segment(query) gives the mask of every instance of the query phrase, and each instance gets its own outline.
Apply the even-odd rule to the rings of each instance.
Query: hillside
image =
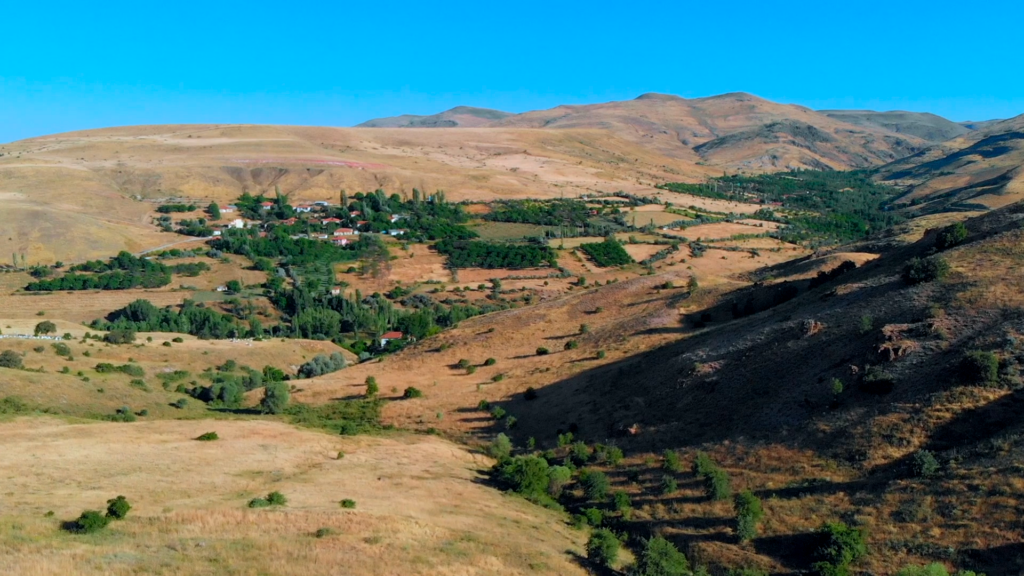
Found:
[[[885,181],[899,184],[910,188],[903,199],[921,206],[917,209],[925,213],[951,210],[964,210],[994,208],[1007,205],[1024,198],[1024,173],[1021,169],[1024,164],[1024,115],[994,123],[960,137],[937,145],[886,166],[880,170],[879,177]]]
[[[491,109],[459,106],[434,115],[404,115],[370,120],[357,125],[356,127],[390,128],[409,127],[439,128],[444,127],[480,127],[512,115],[513,114]]]
[[[820,110],[820,112],[832,118],[855,125],[879,127],[897,133],[911,135],[933,143],[941,142],[964,135],[987,123],[956,123],[934,114],[902,111],[891,111],[881,112],[862,110]]]
[[[435,341],[410,348],[379,364],[367,364],[311,382],[299,397],[316,402],[359,391],[364,375],[376,375],[384,388],[414,381],[425,397],[390,404],[384,419],[404,426],[440,428],[471,441],[485,441],[501,430],[525,447],[533,437],[538,450],[558,450],[557,436],[569,431],[588,444],[615,444],[627,453],[619,466],[596,463],[632,501],[632,511],[615,525],[636,535],[663,534],[694,558],[719,569],[757,566],[774,574],[809,570],[815,531],[823,522],[838,520],[867,529],[869,554],[857,567],[873,573],[895,573],[901,566],[939,561],[955,567],[1008,576],[1020,571],[1018,464],[1024,449],[1020,442],[1020,294],[1024,292],[1021,256],[1023,205],[1016,204],[969,221],[966,241],[941,253],[953,270],[943,280],[907,286],[899,276],[908,259],[934,252],[936,233],[905,243],[893,237],[844,249],[858,251],[796,261],[759,270],[753,286],[720,282],[694,292],[660,286],[676,274],[640,278],[568,296],[527,309],[502,312],[469,321]],[[705,450],[728,471],[734,492],[747,487],[764,500],[767,514],[762,534],[747,545],[736,541],[729,502],[709,501],[690,472],[677,473],[679,492],[662,494],[662,450],[682,453],[686,469],[697,450]],[[964,368],[964,358],[971,351],[993,352],[1000,368],[986,381]],[[852,259],[860,267],[818,287],[810,287],[807,277]],[[933,452],[938,468],[926,478],[913,471],[920,450]],[[475,366],[490,354],[497,362],[469,376],[456,367],[455,359],[466,358]],[[477,407],[485,399],[515,420],[497,419]],[[553,354],[533,354],[536,346],[551,347]],[[563,346],[578,339],[579,348]]]

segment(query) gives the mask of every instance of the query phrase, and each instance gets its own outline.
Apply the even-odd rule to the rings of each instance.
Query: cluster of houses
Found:
[[[345,246],[359,238],[360,229],[368,225],[370,221],[364,220],[355,220],[355,228],[339,227],[328,233],[295,234],[293,238],[309,238],[332,242],[336,245]],[[238,218],[234,218],[219,225],[219,229],[214,230],[214,236],[220,236],[224,229],[238,229],[261,226],[261,222]],[[322,211],[331,207],[331,203],[324,201],[302,204],[293,207],[295,212],[301,214],[308,214],[317,211]],[[342,219],[333,217],[319,218],[319,224],[325,227],[340,226],[346,222]],[[221,209],[221,215],[228,215],[238,213],[238,208],[234,205],[228,205]],[[299,223],[300,219],[295,217],[275,222],[274,225],[293,225]],[[408,230],[400,228],[386,230],[387,235],[395,237],[405,234]],[[401,214],[394,214],[389,217],[392,225],[407,217]],[[275,204],[269,201],[261,203],[261,210],[270,210]],[[353,219],[362,217],[361,211],[353,211],[348,214]],[[315,223],[316,219],[307,221]],[[265,231],[260,233],[265,236]]]

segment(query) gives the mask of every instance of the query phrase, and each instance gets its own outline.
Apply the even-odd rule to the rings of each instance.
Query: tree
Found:
[[[584,470],[580,476],[580,484],[583,488],[587,498],[593,500],[601,500],[606,497],[610,486],[610,483],[607,477],[603,472],[592,470]]]
[[[841,522],[827,523],[820,528],[817,534],[818,546],[814,554],[815,562],[811,567],[821,576],[848,576],[850,572],[849,565],[867,554],[866,535],[862,529],[852,528]]]
[[[493,442],[488,446],[487,451],[488,455],[499,461],[509,457],[512,451],[512,444],[510,439],[503,433],[499,433]]]
[[[948,274],[950,267],[948,263],[945,259],[937,257],[923,259],[915,258],[910,260],[904,268],[902,272],[902,278],[907,285],[914,285],[925,282],[940,280]]]
[[[940,469],[940,464],[931,451],[925,450],[921,450],[913,454],[912,461],[912,469],[915,476],[923,478],[928,478],[937,474]]]
[[[221,220],[221,213],[219,205],[215,202],[211,202],[207,208],[206,211],[210,218],[210,220]]]
[[[591,535],[586,545],[587,558],[593,562],[601,566],[608,567],[612,566],[617,559],[619,550],[619,541],[611,530],[607,529],[597,529]]]
[[[34,333],[37,336],[50,334],[56,332],[57,328],[53,322],[49,321],[44,321],[39,323],[35,326]]]
[[[376,397],[379,392],[379,387],[376,380],[374,376],[369,376],[365,379],[366,391],[366,395],[368,398],[372,398]]]
[[[757,536],[758,530],[758,525],[764,514],[761,502],[755,495],[748,490],[746,490],[734,496],[734,509],[736,513],[736,531],[737,535],[741,541],[747,541],[752,539]]]
[[[260,408],[263,413],[272,414],[281,414],[287,406],[290,398],[288,386],[285,382],[277,381],[266,383],[264,390],[264,395],[260,403]]]
[[[967,237],[969,233],[965,225],[961,221],[942,229],[938,235],[935,245],[938,250],[944,250],[955,246],[963,242]]]
[[[689,563],[685,556],[669,541],[661,537],[655,537],[646,541],[635,566],[631,572],[631,576],[684,576],[690,574]]]
[[[241,292],[243,287],[241,283],[237,280],[228,280],[225,285],[228,291],[236,294]]]
[[[5,368],[19,369],[23,368],[23,361],[21,356],[17,353],[11,350],[4,350],[0,355],[0,367]]]
[[[966,353],[962,359],[959,367],[961,376],[972,384],[988,385],[996,382],[998,378],[999,359],[994,353],[986,351],[974,350]]]
[[[70,532],[78,534],[88,534],[98,532],[107,526],[111,519],[94,510],[86,510],[76,520],[69,522],[64,525],[64,529]]]
[[[499,479],[514,491],[528,498],[540,498],[545,496],[550,482],[549,473],[549,465],[545,459],[535,456],[519,456],[506,460],[498,469]]]

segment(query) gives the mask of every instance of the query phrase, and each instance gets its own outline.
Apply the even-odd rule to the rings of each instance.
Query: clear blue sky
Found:
[[[69,130],[131,124],[186,123],[262,123],[349,126],[373,117],[408,113],[429,114],[462,104],[519,112],[563,104],[628,99],[649,91],[695,97],[738,90],[814,108],[903,109],[934,112],[955,120],[975,120],[1024,114],[1024,44],[1020,33],[1024,10],[1019,0],[950,1],[726,1],[450,2],[440,3],[369,0],[362,2],[217,2],[79,2],[4,2],[0,52],[0,142]]]

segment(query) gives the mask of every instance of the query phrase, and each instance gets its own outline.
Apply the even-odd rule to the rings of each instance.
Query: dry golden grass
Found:
[[[50,419],[24,418],[0,424],[5,446],[0,453],[0,469],[18,472],[4,477],[9,498],[0,525],[0,572],[30,576],[66,574],[173,574],[177,575],[242,574],[466,575],[585,574],[565,551],[580,553],[582,534],[565,529],[554,514],[481,485],[479,470],[490,463],[444,440],[428,436],[336,437],[266,421],[168,421],[137,423],[69,424]],[[102,509],[108,497],[124,494],[134,506],[128,517],[96,535],[76,536],[60,532],[59,523],[74,518],[84,509]],[[246,509],[247,500],[278,490],[289,499],[286,507],[275,509]],[[211,430],[219,432],[219,441],[198,443],[192,439]],[[340,499],[355,499],[356,509],[341,509]],[[322,527],[335,532],[321,539],[313,536]]]

